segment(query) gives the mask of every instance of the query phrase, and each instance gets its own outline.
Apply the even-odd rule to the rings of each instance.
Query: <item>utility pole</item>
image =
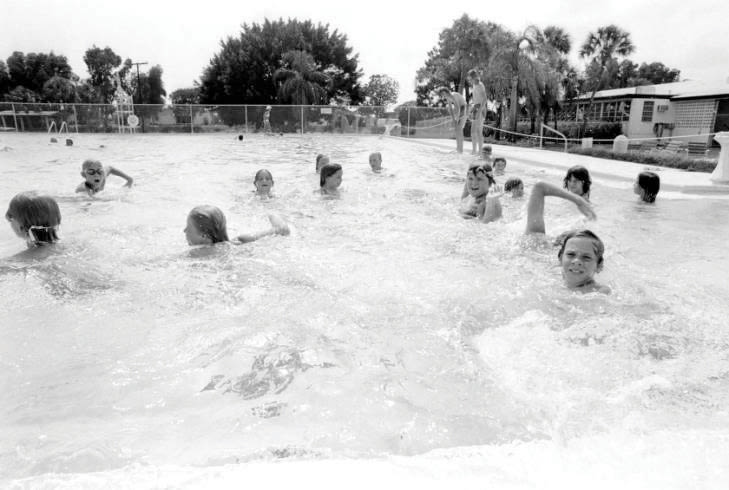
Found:
[[[132,65],[136,65],[137,73],[137,93],[138,91],[137,98],[137,103],[140,104],[142,103],[142,91],[141,87],[140,78],[139,66],[148,64],[148,62],[138,62],[136,63],[131,63]],[[144,124],[144,119],[143,114],[141,118],[142,126],[142,132],[145,133]]]

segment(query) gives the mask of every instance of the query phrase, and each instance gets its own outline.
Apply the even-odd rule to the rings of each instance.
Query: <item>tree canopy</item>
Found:
[[[399,83],[393,78],[384,74],[376,74],[370,76],[369,82],[363,88],[367,104],[377,106],[386,106],[390,104],[394,104],[397,100],[399,95]]]
[[[315,82],[324,89],[323,102],[342,97],[356,104],[363,100],[359,79],[362,74],[358,67],[358,56],[352,54],[353,49],[347,45],[347,37],[336,30],[330,33],[329,26],[295,19],[273,21],[266,19],[263,24],[244,24],[238,38],[230,37],[221,42],[221,49],[210,61],[202,74],[200,86],[200,99],[202,103],[231,104],[265,104],[276,103],[282,95],[274,77],[278,70],[290,69],[291,57],[284,58],[284,54],[296,51],[306,53],[311,57],[311,65],[306,68],[309,73],[319,72],[326,77],[326,83],[322,80]]]

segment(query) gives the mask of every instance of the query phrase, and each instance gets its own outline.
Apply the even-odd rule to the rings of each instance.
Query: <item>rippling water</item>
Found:
[[[62,243],[44,259],[13,256],[25,249],[8,226],[0,230],[0,257],[14,268],[0,274],[0,429],[0,467],[5,478],[48,483],[51,474],[102,472],[110,481],[137,465],[178,465],[188,469],[281,458],[317,460],[418,455],[470,446],[502,454],[530,445],[534,464],[551,462],[551,447],[578,447],[610,469],[622,446],[656,440],[686,450],[692,463],[675,469],[678,483],[707,477],[701,461],[710,438],[718,461],[729,461],[729,318],[728,200],[661,194],[655,206],[638,205],[627,184],[597,182],[591,195],[600,219],[590,225],[607,243],[606,263],[599,280],[611,286],[613,295],[571,293],[562,286],[555,251],[545,240],[522,237],[525,202],[504,198],[504,221],[486,225],[458,218],[457,207],[468,157],[422,145],[374,137],[252,137],[240,142],[231,135],[79,135],[73,148],[47,144],[46,136],[21,134],[2,137],[0,197],[3,207],[15,193],[36,188],[57,197],[63,214]],[[271,237],[243,246],[188,247],[182,232],[189,209],[202,203],[218,205],[226,214],[231,235],[267,227],[266,213],[279,212],[293,227],[291,237]],[[122,189],[123,180],[112,177],[97,199],[74,195],[82,161],[88,157],[116,166],[136,178],[133,190]],[[340,200],[321,200],[314,165],[315,154],[326,153],[345,168]],[[571,204],[549,200],[547,228],[551,236],[583,222]],[[253,174],[266,167],[274,174],[276,199],[264,202],[253,198]],[[506,175],[520,175],[528,186],[539,178],[559,182],[560,176],[510,160]],[[372,175],[366,160],[370,151],[382,151],[385,173]]]

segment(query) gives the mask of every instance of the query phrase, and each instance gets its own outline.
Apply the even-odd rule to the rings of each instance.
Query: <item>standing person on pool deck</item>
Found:
[[[484,141],[483,134],[483,123],[486,110],[487,95],[485,87],[481,80],[477,70],[471,69],[468,73],[468,79],[472,86],[472,95],[470,111],[471,129],[472,153],[476,155],[480,154],[482,150]]]
[[[265,134],[270,134],[272,131],[270,121],[271,107],[269,104],[265,109],[263,116],[263,129]]]
[[[464,133],[463,133],[465,124],[467,117],[467,104],[463,96],[457,92],[452,92],[446,87],[441,87],[436,90],[437,94],[444,99],[447,108],[455,126],[455,136],[457,144],[457,150],[459,154],[463,152]]]

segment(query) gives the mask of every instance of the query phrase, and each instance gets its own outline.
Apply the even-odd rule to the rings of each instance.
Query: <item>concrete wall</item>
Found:
[[[630,116],[627,127],[627,134],[628,138],[655,138],[654,125],[659,123],[666,124],[672,124],[674,121],[674,110],[673,105],[668,99],[657,99],[647,98],[645,99],[633,99],[631,103]],[[653,102],[654,106],[651,122],[642,122],[643,109],[645,102]],[[671,136],[672,131],[668,128],[664,128],[662,137],[666,138]],[[659,112],[658,106],[668,106],[667,110]]]

